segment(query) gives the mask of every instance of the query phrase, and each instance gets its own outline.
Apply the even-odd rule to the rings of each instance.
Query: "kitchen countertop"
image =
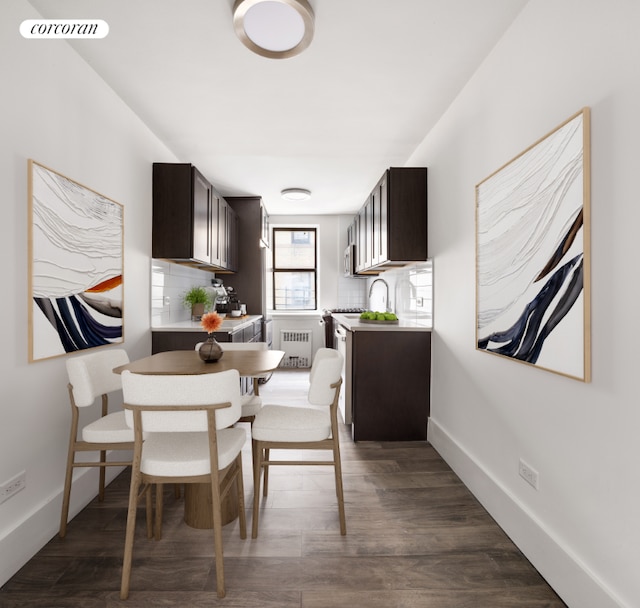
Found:
[[[152,327],[152,332],[205,332],[200,322],[192,321],[181,321]],[[223,321],[223,323],[217,332],[224,332],[233,333],[248,326],[257,320],[262,319],[262,315],[246,315],[239,318],[235,318],[227,316]]]
[[[398,323],[383,323],[361,322],[358,314],[346,314],[334,313],[332,316],[336,322],[342,325],[350,331],[424,331],[428,332],[432,331],[432,327],[419,324],[415,321],[400,320]]]

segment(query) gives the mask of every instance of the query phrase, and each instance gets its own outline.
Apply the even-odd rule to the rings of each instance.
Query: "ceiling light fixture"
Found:
[[[311,191],[306,189],[298,188],[289,188],[281,191],[281,195],[283,199],[290,201],[301,201],[308,200],[311,196]]]
[[[262,56],[275,59],[292,57],[298,54],[308,47],[313,37],[314,31],[314,13],[307,0],[236,0],[233,9],[233,19],[235,32],[245,46],[254,52]]]

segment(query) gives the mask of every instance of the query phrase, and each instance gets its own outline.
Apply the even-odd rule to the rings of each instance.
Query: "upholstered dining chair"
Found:
[[[253,382],[253,394],[249,394],[243,395],[241,403],[242,413],[239,422],[246,422],[253,423],[256,414],[262,406],[262,400],[259,394],[259,381],[263,376],[256,376],[252,378]],[[268,346],[266,342],[249,342],[245,343],[237,342],[219,342],[223,351],[228,350],[267,350]],[[196,344],[195,349],[198,351],[203,342]]]
[[[127,421],[134,429],[134,449],[121,586],[121,599],[126,599],[129,594],[138,497],[148,484],[157,484],[159,496],[165,482],[210,484],[218,597],[225,597],[221,501],[233,487],[237,488],[240,531],[241,538],[246,538],[246,519],[242,471],[242,448],[246,440],[246,433],[243,429],[232,427],[241,415],[239,376],[237,369],[199,375],[144,375],[123,371],[122,376],[124,405]]]
[[[308,404],[300,406],[264,405],[256,415],[252,428],[252,437],[254,453],[254,494],[252,532],[252,538],[257,538],[259,517],[261,473],[264,469],[264,497],[268,495],[268,468],[275,465],[329,465],[334,467],[336,493],[338,505],[341,535],[346,535],[346,523],[339,441],[338,412],[338,401],[342,379],[343,355],[336,350],[328,348],[320,348],[315,355],[309,376]],[[285,450],[331,450],[332,456],[331,460],[271,460],[272,449]]]
[[[124,349],[102,349],[97,351],[69,358],[66,363],[68,378],[68,389],[72,414],[69,444],[59,532],[60,537],[66,536],[73,472],[76,467],[99,467],[99,501],[104,500],[105,484],[105,470],[107,466],[129,466],[132,460],[107,460],[107,450],[134,450],[134,435],[132,429],[126,424],[124,410],[109,413],[109,395],[121,389],[121,379],[119,375],[112,372],[113,368],[129,363],[128,355]],[[83,427],[81,431],[81,439],[78,438],[79,432],[80,409],[92,406],[99,396],[102,401],[101,416]],[[100,452],[98,461],[76,461],[76,455],[80,452]]]

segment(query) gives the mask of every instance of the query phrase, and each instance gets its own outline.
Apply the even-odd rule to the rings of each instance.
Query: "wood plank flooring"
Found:
[[[0,608],[131,608],[170,607],[193,608],[221,606],[228,608],[445,608],[560,608],[566,606],[490,517],[431,446],[425,443],[353,443],[345,428],[341,439],[348,536],[340,536],[332,470],[324,467],[275,467],[270,473],[270,494],[262,503],[259,539],[240,540],[237,521],[225,526],[224,543],[227,596],[221,600],[216,597],[212,532],[188,528],[183,521],[183,502],[174,498],[172,488],[166,488],[163,538],[159,542],[145,539],[143,510],[139,515],[129,600],[120,601],[119,593],[129,476],[125,470],[109,487],[103,504],[95,500],[70,523],[66,539],[55,537],[0,590]],[[306,397],[308,373],[296,369],[277,372],[260,390],[266,402],[287,404]],[[248,440],[243,455],[247,506],[252,505],[251,452]]]

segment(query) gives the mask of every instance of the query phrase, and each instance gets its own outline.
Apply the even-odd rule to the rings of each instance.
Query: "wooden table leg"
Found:
[[[201,484],[185,484],[185,504],[184,519],[185,523],[191,527],[199,529],[213,529],[213,524],[212,505],[211,488],[210,484],[203,483]],[[223,525],[230,523],[238,517],[238,500],[236,487],[234,485],[222,502],[221,508],[222,512],[222,521]]]

